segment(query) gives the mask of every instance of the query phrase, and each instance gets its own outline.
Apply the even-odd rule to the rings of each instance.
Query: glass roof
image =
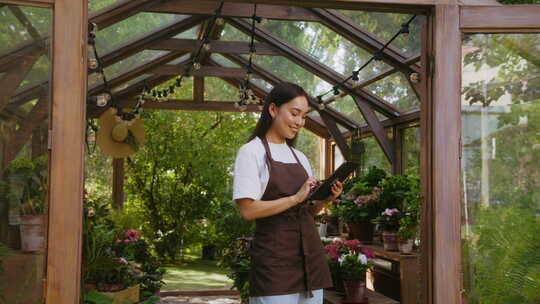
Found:
[[[101,9],[105,8],[114,4],[120,3],[121,2],[126,0],[88,0],[88,8],[90,13],[92,13]]]
[[[351,96],[348,95],[344,97],[334,101],[327,106],[346,116],[355,122],[359,125],[364,125],[365,121],[360,112],[355,102]]]
[[[173,37],[173,38],[182,39],[197,39],[198,33],[200,29],[200,26],[195,26],[191,28]]]
[[[402,24],[407,22],[412,16],[407,14],[385,13],[366,11],[344,10],[337,10],[348,17],[353,21],[361,28],[376,37],[380,42],[385,43],[395,35],[400,29]],[[409,28],[410,34],[407,36],[400,35],[394,40],[390,46],[402,53],[406,57],[408,57],[419,54],[421,49],[421,24],[424,17],[422,16],[416,16]]]
[[[180,21],[188,17],[186,15],[151,13],[142,12],[130,17],[106,28],[98,31],[96,39],[96,44],[98,52],[100,56],[106,54],[124,44],[130,41],[141,38],[162,27],[170,25]]]
[[[262,27],[269,31],[292,46],[307,53],[317,60],[344,76],[348,77],[353,71],[357,69],[370,59],[373,55],[366,51],[357,47],[352,43],[335,32],[320,23],[299,21],[280,21],[272,20]],[[366,79],[375,76],[390,67],[382,61],[374,61],[360,72],[360,79]]]
[[[221,35],[220,40],[229,41],[238,41],[249,42],[251,41],[251,37],[227,23],[226,23],[222,31]]]
[[[121,91],[145,79],[152,76],[151,74],[143,74],[130,80],[126,82],[112,88],[111,91],[114,93]]]
[[[108,80],[112,79],[127,72],[137,68],[149,62],[169,53],[168,51],[163,51],[145,50],[138,53],[109,66],[104,69],[105,74]]]
[[[46,37],[50,34],[51,26],[51,10],[47,8],[29,7],[10,5],[6,5],[0,9],[0,36],[0,54],[5,54],[9,52],[20,48],[31,43],[34,39],[26,28],[11,11],[9,7],[15,7],[20,9],[30,22],[33,27],[37,30],[41,37]]]
[[[204,95],[206,100],[213,101],[230,101],[234,102],[239,100],[239,96],[238,89],[232,85],[225,81],[220,78],[214,77],[204,77],[205,83],[205,91]]]
[[[264,68],[282,80],[296,83],[304,88],[309,95],[315,96],[325,92],[332,88],[330,84],[324,81],[314,74],[309,72],[293,62],[284,57],[276,56],[256,56],[254,63]]]
[[[212,53],[214,54],[211,54],[210,58],[222,66],[227,67],[241,67],[238,64],[230,60],[222,55],[217,53]]]
[[[420,103],[416,95],[402,72],[396,72],[364,88],[365,89],[397,107],[402,112],[413,110],[418,108]]]

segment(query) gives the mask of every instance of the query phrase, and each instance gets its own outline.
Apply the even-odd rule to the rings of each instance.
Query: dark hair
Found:
[[[278,107],[289,102],[296,97],[303,96],[309,100],[309,97],[303,88],[295,84],[288,82],[281,82],[274,87],[266,97],[261,115],[248,141],[248,142],[257,137],[263,139],[270,128],[273,121],[269,111],[270,104],[273,103]],[[297,136],[292,139],[286,139],[287,144],[290,146],[294,146]]]

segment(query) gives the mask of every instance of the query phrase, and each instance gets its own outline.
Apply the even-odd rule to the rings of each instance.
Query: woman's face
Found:
[[[293,139],[304,125],[306,116],[309,109],[308,100],[303,96],[299,96],[284,104],[279,107],[273,103],[270,104],[269,109],[270,114],[273,120],[271,128],[274,131],[280,136],[289,139]]]

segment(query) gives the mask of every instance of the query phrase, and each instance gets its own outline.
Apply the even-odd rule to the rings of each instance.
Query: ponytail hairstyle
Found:
[[[289,102],[296,97],[304,96],[309,100],[308,96],[304,89],[297,85],[289,82],[282,82],[277,84],[266,97],[261,115],[248,141],[248,142],[257,137],[264,139],[267,132],[271,127],[273,120],[270,114],[269,109],[270,104],[273,103],[278,107]],[[297,136],[292,139],[286,139],[287,144],[290,146],[294,146]]]

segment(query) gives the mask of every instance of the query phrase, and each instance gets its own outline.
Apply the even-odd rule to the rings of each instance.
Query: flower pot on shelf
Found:
[[[411,254],[413,250],[413,246],[414,240],[412,239],[406,239],[404,240],[400,239],[399,242],[399,249],[400,253],[405,254]]]
[[[326,216],[325,215],[324,220],[327,224],[326,233],[327,236],[336,236],[340,234],[339,229],[339,218],[336,216]]]
[[[341,303],[357,303],[359,304],[364,303],[368,303],[366,292],[366,283],[363,281],[345,281],[343,282],[345,289],[345,299]]]
[[[21,250],[24,252],[34,252],[42,250],[44,247],[44,215],[21,215],[20,233],[21,237]]]
[[[371,244],[373,241],[374,226],[373,223],[369,222],[361,222],[359,223],[349,223],[347,224],[349,229],[349,235],[348,239],[356,239],[365,244]]]
[[[395,231],[390,231],[386,230],[382,232],[383,242],[383,246],[385,251],[398,251],[398,241],[397,232]]]

